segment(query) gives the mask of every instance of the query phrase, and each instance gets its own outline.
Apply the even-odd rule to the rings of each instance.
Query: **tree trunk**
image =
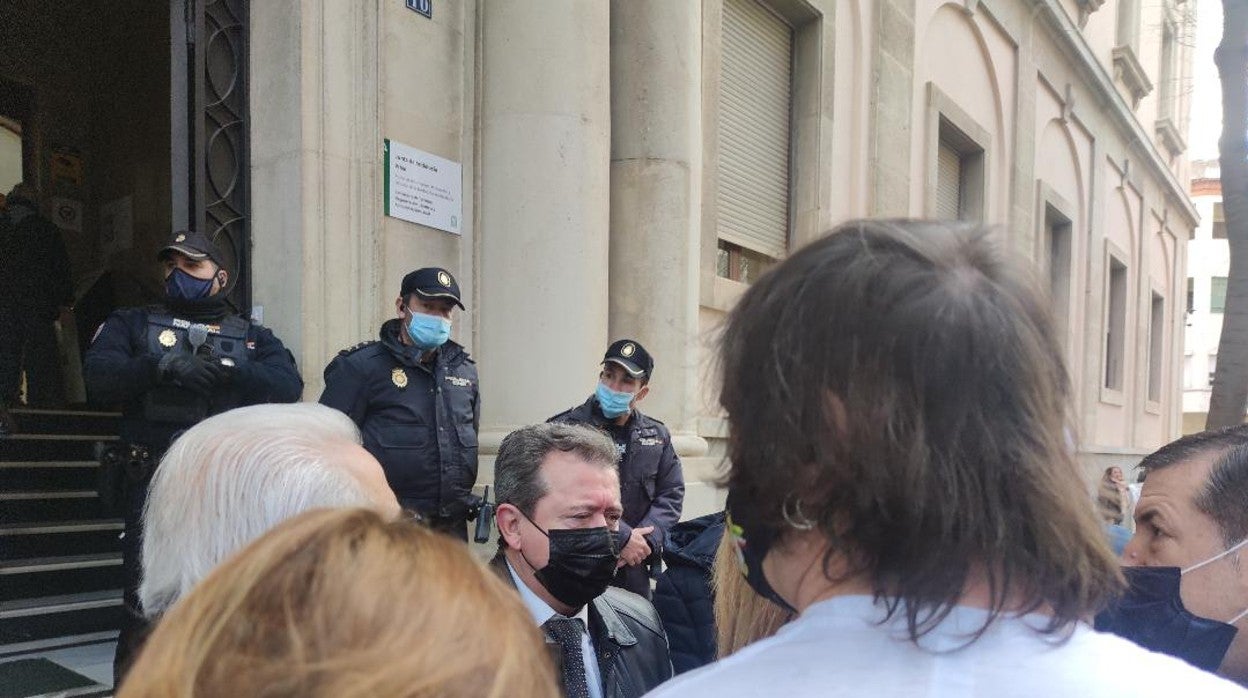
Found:
[[[1221,83],[1223,107],[1223,126],[1220,142],[1220,176],[1230,255],[1226,301],[1206,428],[1214,428],[1243,423],[1248,404],[1248,3],[1243,0],[1223,0],[1224,24],[1223,38],[1214,55]]]

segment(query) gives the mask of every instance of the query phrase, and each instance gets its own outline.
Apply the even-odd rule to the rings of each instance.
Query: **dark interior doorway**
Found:
[[[159,280],[151,260],[171,226],[171,40],[169,6],[152,0],[111,0],[105,3],[64,3],[41,0],[6,0],[0,3],[0,191],[8,193],[17,178],[34,187],[41,213],[59,226],[70,261],[76,300],[74,328],[63,328],[62,343],[80,350],[104,315],[115,306],[149,303],[159,298]],[[81,383],[67,366],[66,398],[70,404],[83,401]],[[66,350],[66,361],[72,365],[75,352]]]

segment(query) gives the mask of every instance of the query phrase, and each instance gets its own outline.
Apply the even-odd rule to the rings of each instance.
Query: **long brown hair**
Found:
[[[410,521],[388,521],[369,509],[340,509],[309,512],[280,525],[215,570],[163,618],[118,694],[122,698],[153,696],[317,696],[334,697],[397,696],[418,697],[520,696],[526,698],[559,694],[552,667],[538,630],[515,593],[474,559],[463,545]]]
[[[1046,633],[1064,631],[1099,608],[1123,584],[1118,567],[1101,530],[1065,438],[1070,388],[1048,309],[1030,271],[1008,261],[983,227],[957,223],[866,220],[848,223],[799,250],[752,285],[729,316],[721,341],[722,401],[730,424],[726,484],[751,505],[758,521],[788,532],[796,518],[817,528],[831,544],[822,570],[832,581],[865,575],[891,616],[905,616],[912,641],[934,628],[958,603],[969,582],[982,577],[989,593],[986,629],[1001,613],[1050,612]],[[834,558],[845,560],[849,572],[835,580],[830,572]]]

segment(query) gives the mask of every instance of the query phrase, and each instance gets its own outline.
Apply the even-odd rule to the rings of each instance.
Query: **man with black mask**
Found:
[[[491,563],[503,578],[515,585],[525,604],[545,633],[568,698],[620,698],[641,696],[673,675],[666,640],[656,609],[643,597],[609,585],[621,563],[615,533],[622,515],[616,448],[608,436],[587,427],[556,422],[519,428],[502,440],[495,466],[499,552]]]
[[[1116,633],[1152,650],[1175,656],[1248,687],[1248,634],[1240,632],[1248,613],[1248,424],[1184,436],[1146,457],[1139,466],[1147,475],[1135,510],[1136,532],[1124,550],[1123,563],[1130,586],[1121,602],[1097,618],[1096,628]]]
[[[125,523],[123,546],[126,617],[118,641],[115,669],[119,680],[145,630],[136,593],[140,575],[141,517],[151,476],[175,436],[205,418],[242,405],[300,400],[303,386],[293,356],[271,331],[235,313],[226,299],[230,277],[217,246],[202,233],[179,230],[157,256],[163,267],[166,300],[163,305],[120,309],[112,313],[96,332],[85,358],[84,375],[89,401],[99,405],[121,405],[120,443],[105,455],[103,497],[120,496]]]

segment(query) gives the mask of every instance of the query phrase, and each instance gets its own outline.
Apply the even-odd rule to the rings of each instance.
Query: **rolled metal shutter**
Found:
[[[786,254],[789,228],[789,169],[791,134],[792,29],[781,19],[755,0],[724,0],[722,27],[722,60],[718,112],[718,237],[731,243],[777,258]]]
[[[936,218],[943,220],[955,220],[959,218],[960,208],[962,171],[962,159],[959,153],[942,140],[939,144],[937,168],[936,205]]]

